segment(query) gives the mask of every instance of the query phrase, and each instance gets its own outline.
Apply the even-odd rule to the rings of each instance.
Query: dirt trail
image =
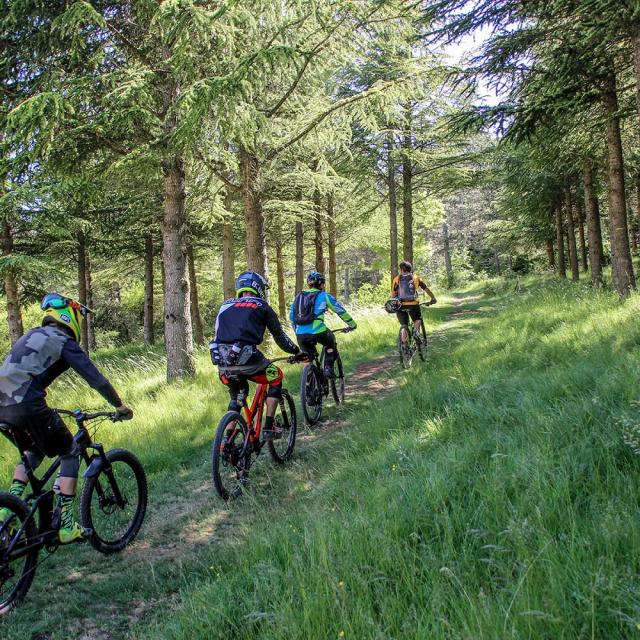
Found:
[[[141,570],[148,570],[150,565],[176,563],[196,557],[200,548],[223,543],[228,537],[229,527],[239,526],[251,517],[250,510],[222,505],[214,495],[207,466],[206,474],[201,468],[183,483],[189,496],[187,503],[182,496],[176,501],[169,496],[162,496],[160,502],[150,508],[141,538],[122,553],[129,565],[139,565]],[[118,640],[126,635],[137,622],[157,606],[174,606],[175,595],[164,593],[155,600],[132,600],[129,607],[103,609],[103,615],[111,621],[114,631],[101,629],[95,621],[94,612],[87,612],[87,617],[69,621],[66,637],[82,640]],[[346,408],[367,397],[382,398],[397,389],[400,367],[395,349],[371,361],[361,363],[347,378],[345,388]],[[329,436],[333,432],[350,426],[348,411],[336,406],[329,394],[320,424],[310,429],[304,428],[302,415],[298,415],[299,423],[298,449],[313,447],[315,441]],[[475,301],[475,298],[455,298],[449,318],[451,322],[460,317],[477,311],[461,308],[466,302]],[[259,490],[270,482],[263,460],[252,476],[252,483]],[[446,339],[443,329],[429,333],[428,340],[432,345]],[[178,527],[182,533],[179,541],[173,539],[167,528],[167,523],[172,523],[170,528]],[[83,573],[89,574],[92,568],[88,565]],[[43,638],[52,637],[45,634]]]

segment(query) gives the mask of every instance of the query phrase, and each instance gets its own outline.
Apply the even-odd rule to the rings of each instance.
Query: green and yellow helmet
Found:
[[[75,337],[76,341],[81,342],[81,333],[82,325],[85,315],[91,311],[85,306],[72,299],[57,293],[50,293],[44,296],[41,305],[41,309],[45,312],[42,321],[43,325],[52,322],[59,324],[72,330]]]

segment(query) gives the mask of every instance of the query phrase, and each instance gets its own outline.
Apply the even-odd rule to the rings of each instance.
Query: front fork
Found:
[[[127,504],[121,492],[113,474],[112,466],[101,444],[95,443],[88,447],[92,449],[97,453],[90,456],[85,449],[83,456],[87,464],[87,468],[84,474],[85,478],[97,477],[102,472],[107,478],[117,505],[122,509]],[[96,479],[95,488],[101,503],[105,500],[105,491],[99,481]]]

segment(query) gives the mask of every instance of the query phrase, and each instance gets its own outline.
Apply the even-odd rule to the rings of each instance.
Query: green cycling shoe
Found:
[[[72,526],[68,527],[61,527],[58,532],[58,537],[61,544],[67,544],[75,542],[85,541],[91,531],[84,529],[78,522],[73,522]]]

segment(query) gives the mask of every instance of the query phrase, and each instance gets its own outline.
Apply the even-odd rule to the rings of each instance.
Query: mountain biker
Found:
[[[401,338],[404,343],[408,338],[408,322],[410,317],[414,324],[414,335],[419,342],[421,339],[420,329],[422,321],[421,309],[418,300],[418,289],[424,290],[431,298],[430,304],[435,304],[437,300],[424,281],[414,274],[412,264],[407,261],[403,261],[399,264],[400,274],[393,279],[391,291],[391,297],[399,300],[401,304],[400,308],[396,313],[397,318],[401,326]]]
[[[44,313],[40,327],[33,328],[15,343],[0,369],[0,420],[13,425],[14,444],[23,448],[29,465],[35,470],[46,456],[61,456],[60,472],[53,488],[58,496],[56,508],[60,514],[59,541],[64,544],[83,539],[84,530],[72,517],[80,460],[71,432],[56,412],[48,407],[45,400],[47,387],[59,376],[71,367],[108,402],[114,406],[120,419],[130,419],[134,414],[121,400],[114,388],[80,347],[82,321],[89,310],[74,300],[56,293],[44,295],[41,306]],[[21,461],[16,467],[9,493],[21,498],[28,481],[26,470]],[[13,514],[7,507],[0,510],[0,524]]]
[[[230,396],[228,410],[239,411],[248,393],[248,380],[261,384],[268,384],[265,425],[262,433],[265,441],[274,439],[274,417],[282,392],[283,371],[268,360],[257,348],[263,341],[265,330],[269,330],[279,347],[288,353],[301,356],[300,350],[286,334],[275,312],[266,301],[266,291],[269,286],[265,278],[259,273],[248,271],[239,275],[236,281],[236,297],[223,302],[216,319],[215,336],[210,346],[212,360],[219,368],[220,380],[228,387]]]
[[[294,327],[300,348],[312,359],[315,354],[315,345],[319,343],[326,347],[326,354],[324,366],[324,375],[328,378],[334,378],[333,365],[338,354],[335,334],[324,324],[324,315],[327,310],[331,310],[339,316],[351,330],[356,329],[357,325],[345,308],[330,294],[325,291],[325,276],[317,271],[311,271],[307,277],[308,288],[298,293],[290,307],[290,320]]]

